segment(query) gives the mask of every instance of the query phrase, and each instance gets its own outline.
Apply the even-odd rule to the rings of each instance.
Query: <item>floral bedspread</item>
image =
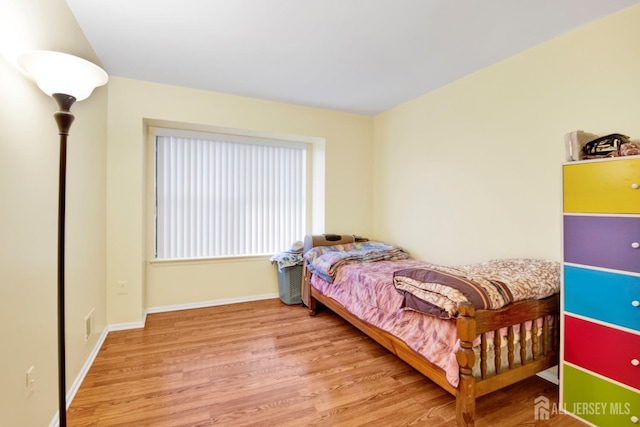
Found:
[[[477,309],[498,309],[510,303],[527,299],[540,299],[558,292],[560,285],[560,263],[551,261],[531,259],[501,259],[480,263],[451,267],[429,264],[418,267],[401,270],[394,273],[394,286],[404,297],[403,307],[424,313],[445,318],[456,317],[458,308],[461,303],[470,303]]]

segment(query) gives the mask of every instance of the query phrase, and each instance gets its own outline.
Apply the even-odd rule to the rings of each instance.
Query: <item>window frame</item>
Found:
[[[236,142],[240,140],[266,142],[273,145],[290,146],[298,146],[302,144],[306,146],[306,213],[305,234],[320,233],[324,231],[325,155],[325,148],[326,142],[324,138],[316,137],[208,126],[188,124],[163,120],[145,119],[144,123],[146,146],[146,210],[146,250],[148,262],[153,263],[189,263],[207,261],[218,261],[228,259],[268,258],[271,254],[228,255],[198,258],[159,258],[155,257],[156,237],[155,229],[156,216],[155,178],[156,174],[155,141],[157,131],[168,133],[174,132],[179,135],[221,135]]]

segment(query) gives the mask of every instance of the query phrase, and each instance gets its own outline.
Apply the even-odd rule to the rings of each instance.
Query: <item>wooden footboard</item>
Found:
[[[559,296],[555,295],[543,300],[518,302],[499,310],[475,310],[470,306],[460,307],[461,314],[457,320],[457,333],[461,343],[461,347],[456,356],[459,364],[460,380],[458,388],[451,386],[446,379],[444,371],[421,356],[400,339],[358,318],[346,310],[340,303],[324,295],[313,287],[309,287],[309,314],[315,314],[316,300],[329,308],[420,372],[456,397],[456,414],[458,426],[473,426],[475,415],[475,398],[481,396],[519,381],[558,364],[559,332]],[[497,361],[492,368],[486,345],[488,333],[499,331],[503,328],[507,328],[507,367]],[[540,328],[535,320],[531,325],[531,333],[532,339],[527,342],[524,334],[520,334],[520,354],[515,353],[516,344],[513,325],[519,325],[524,332],[526,322],[535,319],[544,319]],[[480,336],[479,364],[481,373],[473,376],[473,368],[476,361],[476,354],[473,349],[474,341]],[[497,359],[501,359],[501,350],[500,333],[496,333],[495,351]],[[532,354],[531,359],[525,356]]]
[[[559,294],[540,300],[529,300],[515,303],[498,310],[475,310],[470,304],[460,308],[460,314],[457,320],[457,333],[460,340],[460,348],[456,355],[460,372],[460,381],[456,395],[456,413],[458,426],[474,426],[475,402],[476,398],[505,387],[558,364],[559,354]],[[479,335],[480,339],[479,363],[480,371],[475,377],[472,370],[477,358],[472,345]],[[506,352],[507,366],[502,366],[502,335],[499,331],[507,327],[506,342]],[[494,337],[494,357],[488,357],[487,340],[490,332]],[[530,321],[531,340],[526,340],[527,321]],[[520,325],[519,341],[516,343],[515,325]],[[494,365],[489,369],[488,363],[492,361]],[[518,355],[514,352],[519,345]],[[537,319],[541,319],[539,326]]]

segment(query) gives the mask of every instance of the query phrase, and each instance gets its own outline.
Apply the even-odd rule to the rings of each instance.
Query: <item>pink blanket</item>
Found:
[[[363,320],[400,338],[414,350],[422,355],[428,360],[445,371],[447,380],[452,386],[457,387],[459,380],[458,366],[455,355],[458,348],[455,320],[437,318],[402,308],[404,298],[393,286],[393,271],[425,265],[422,261],[409,259],[396,261],[382,261],[366,264],[351,264],[342,266],[337,272],[333,284],[313,275],[310,284],[324,294],[336,300],[350,312]]]

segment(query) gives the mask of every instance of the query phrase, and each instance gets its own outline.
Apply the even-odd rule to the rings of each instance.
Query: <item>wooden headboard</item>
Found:
[[[314,247],[321,246],[328,246],[344,244],[352,243],[356,241],[356,236],[351,235],[324,234],[320,235],[306,235],[304,241],[304,253]]]
[[[321,235],[306,235],[304,241],[304,253],[305,253],[314,247],[321,246],[326,246],[339,245],[363,241],[367,241],[369,239],[358,236],[352,235],[323,234]],[[309,287],[310,273],[307,273],[306,264],[303,268],[303,273],[301,294],[303,303],[308,307],[309,305]]]

